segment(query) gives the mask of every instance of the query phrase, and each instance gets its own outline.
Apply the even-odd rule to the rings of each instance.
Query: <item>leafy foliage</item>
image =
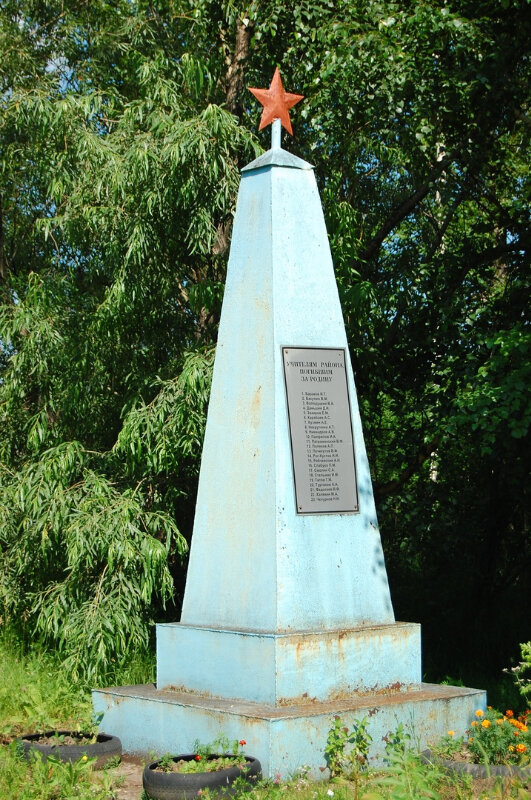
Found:
[[[240,168],[267,146],[269,132],[255,133],[257,109],[245,86],[267,85],[278,63],[287,89],[307,96],[293,113],[296,152],[316,165],[362,409],[395,608],[399,617],[423,622],[427,669],[434,679],[455,670],[454,657],[500,669],[527,635],[529,544],[529,217],[529,19],[520,0],[493,2],[305,0],[288,5],[272,0],[239,4],[231,0],[99,0],[83,6],[69,0],[3,0],[0,18],[0,390],[0,548],[3,621],[60,648],[74,672],[100,674],[149,641],[148,625],[166,601],[177,616],[182,580],[178,566],[190,535],[205,414]]]
[[[531,642],[525,642],[520,644],[520,660],[518,664],[510,669],[505,669],[504,672],[511,674],[522,698],[527,704],[527,709],[531,708]]]
[[[1,585],[2,605],[5,619],[15,625],[28,613],[33,620],[36,633],[65,652],[65,666],[71,675],[93,681],[104,675],[114,661],[122,663],[126,653],[147,650],[149,644],[147,622],[156,597],[164,602],[171,597],[173,589],[167,561],[172,544],[183,551],[185,544],[173,521],[164,513],[145,510],[140,486],[120,492],[106,479],[88,466],[86,453],[78,442],[67,442],[43,453],[39,461],[30,463],[3,485],[0,497],[0,527],[4,567]]]
[[[209,396],[215,349],[211,347],[204,351],[190,351],[185,354],[181,371],[177,377],[166,381],[159,380],[153,385],[159,390],[150,404],[140,400],[127,412],[114,449],[117,456],[125,458],[129,472],[132,476],[159,475],[170,475],[176,463],[189,461],[192,469],[197,467],[196,456],[202,445],[207,406]]]

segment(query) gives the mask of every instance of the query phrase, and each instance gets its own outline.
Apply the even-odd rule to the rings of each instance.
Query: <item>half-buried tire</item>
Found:
[[[103,733],[97,734],[95,742],[85,741],[90,738],[90,734],[68,731],[48,731],[44,733],[29,734],[22,736],[19,740],[23,748],[25,757],[30,759],[30,753],[39,752],[43,758],[53,756],[63,761],[77,761],[85,756],[89,758],[96,758],[94,769],[101,769],[111,758],[120,757],[122,752],[121,740],[117,737]],[[54,739],[58,742],[47,743],[45,739]],[[73,740],[72,743],[64,743],[63,739]]]
[[[143,787],[147,795],[153,800],[197,800],[198,792],[208,789],[211,794],[224,795],[232,795],[237,791],[250,790],[261,777],[261,765],[257,758],[245,755],[246,763],[242,766],[229,767],[221,770],[193,773],[171,772],[164,772],[157,769],[161,762],[157,761],[146,766],[143,773]],[[172,761],[177,762],[181,760],[188,761],[194,760],[195,754],[172,756]],[[217,759],[220,755],[209,755],[209,759]]]

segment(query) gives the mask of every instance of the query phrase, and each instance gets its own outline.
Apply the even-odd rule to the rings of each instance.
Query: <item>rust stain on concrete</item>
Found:
[[[298,703],[291,698],[282,705],[273,705],[233,699],[223,699],[173,690],[157,690],[153,684],[148,684],[139,686],[115,687],[111,690],[94,690],[94,694],[102,694],[113,699],[114,703],[119,702],[121,697],[142,700],[153,700],[165,704],[196,707],[201,710],[215,715],[220,712],[244,717],[249,721],[295,719],[309,715],[316,716],[350,712],[363,715],[376,713],[384,707],[400,706],[406,703],[415,703],[450,700],[461,697],[471,697],[482,694],[480,690],[424,683],[416,686],[407,687],[401,691],[379,690],[361,693],[345,692],[343,697],[323,702],[304,694],[298,698]]]
[[[259,385],[253,397],[250,414],[251,422],[253,428],[257,428],[259,424],[260,417],[261,399],[261,392],[263,386]]]

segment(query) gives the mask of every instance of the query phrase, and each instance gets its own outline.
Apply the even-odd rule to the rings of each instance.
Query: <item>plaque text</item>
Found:
[[[346,371],[344,349],[288,347],[282,347],[287,397],[297,514],[350,513],[359,511],[350,403]]]

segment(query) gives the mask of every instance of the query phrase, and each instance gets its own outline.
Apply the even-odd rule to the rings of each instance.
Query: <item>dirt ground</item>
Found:
[[[110,772],[113,778],[113,784],[116,800],[140,800],[142,792],[142,775],[146,760],[139,757],[123,754],[120,765],[111,769]]]

